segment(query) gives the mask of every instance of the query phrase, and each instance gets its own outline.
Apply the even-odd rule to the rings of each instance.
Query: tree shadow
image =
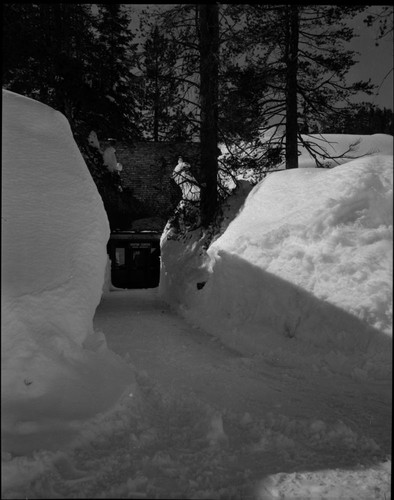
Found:
[[[304,289],[268,272],[238,256],[221,250],[213,268],[213,272],[203,288],[196,290],[191,306],[196,312],[192,320],[245,354],[264,354],[275,346],[288,359],[289,352],[302,365],[304,352],[306,364],[313,357],[327,365],[330,376],[325,377],[325,372],[316,372],[316,380],[309,380],[303,395],[307,398],[319,391],[326,405],[323,421],[317,420],[315,415],[291,413],[286,415],[272,408],[272,415],[266,420],[260,421],[260,436],[258,440],[253,436],[254,453],[244,457],[261,485],[271,484],[272,475],[300,473],[300,484],[307,479],[302,477],[303,472],[318,484],[320,474],[338,469],[353,471],[360,470],[360,465],[373,467],[377,460],[384,461],[390,453],[391,433],[391,392],[392,340],[390,335],[375,328],[351,313],[325,300],[320,299]],[[374,424],[369,424],[367,415],[373,412]],[[346,482],[348,477],[344,474],[337,480]],[[284,391],[290,391],[284,379]],[[287,372],[284,366],[277,371]],[[331,391],[325,396],[326,387]],[[320,398],[314,405],[321,404]],[[236,287],[228,286],[236,282]],[[260,498],[275,498],[270,496]]]
[[[291,350],[297,347],[313,347],[327,354],[331,351],[338,354],[338,366],[341,357],[358,359],[356,376],[390,380],[392,361],[392,338],[390,334],[375,328],[355,315],[326,300],[317,297],[303,288],[264,270],[236,255],[220,250],[211,275],[203,288],[196,287],[195,301],[191,306],[195,305],[204,327],[210,330],[218,328],[224,339],[230,330],[239,334],[239,346],[244,345],[251,355],[266,351],[268,338],[275,339],[284,347],[288,339],[292,340]],[[213,313],[201,318],[201,311],[205,309]],[[212,326],[208,323],[216,318],[220,318]],[[236,287],[228,285],[237,283]]]

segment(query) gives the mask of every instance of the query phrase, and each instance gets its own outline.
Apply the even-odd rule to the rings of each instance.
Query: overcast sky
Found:
[[[357,16],[352,22],[355,32],[359,36],[354,38],[349,47],[361,54],[355,59],[358,60],[349,73],[349,81],[364,80],[371,78],[372,83],[378,86],[373,96],[367,96],[363,93],[354,101],[369,101],[381,107],[393,109],[393,38],[392,33],[379,43],[379,47],[375,45],[375,37],[377,32],[377,28],[371,28],[367,27],[363,20],[366,16],[366,12]],[[176,4],[129,4],[134,12],[139,12],[143,9],[150,8],[154,9],[158,7],[165,9],[173,6]],[[380,6],[372,6],[368,9],[375,10]]]

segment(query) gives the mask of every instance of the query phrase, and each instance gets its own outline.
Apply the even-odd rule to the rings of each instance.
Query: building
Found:
[[[117,161],[123,166],[119,174],[123,188],[130,191],[133,196],[143,203],[147,213],[152,217],[159,217],[163,219],[163,229],[166,222],[173,212],[180,200],[180,193],[171,176],[180,156],[191,165],[198,175],[200,159],[200,144],[195,142],[180,143],[158,142],[145,142],[127,143],[119,141],[114,144]]]
[[[171,177],[180,156],[198,173],[200,160],[200,143],[143,142],[129,143],[120,141],[110,144],[115,148],[117,161],[122,167],[119,173],[122,187],[125,191],[129,191],[144,207],[144,211],[148,214],[146,218],[130,222],[130,230],[113,232],[107,247],[111,262],[111,277],[113,286],[121,288],[148,288],[158,286],[160,273],[160,236],[168,219],[173,215],[175,209],[181,199],[182,193]],[[108,145],[104,140],[102,146],[104,150]]]

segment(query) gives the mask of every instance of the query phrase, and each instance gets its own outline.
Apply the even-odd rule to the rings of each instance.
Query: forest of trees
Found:
[[[201,189],[201,223],[206,227],[213,218],[220,201],[217,171],[230,165],[218,164],[217,146],[219,142],[228,145],[248,143],[260,148],[261,154],[255,167],[266,171],[285,159],[287,168],[298,168],[298,144],[306,145],[301,135],[314,132],[363,134],[384,133],[393,134],[393,112],[365,102],[354,105],[354,96],[370,95],[374,89],[370,82],[347,83],[346,76],[357,57],[346,45],[355,36],[347,21],[366,10],[366,6],[338,5],[208,4],[177,4],[153,14],[141,13],[139,27],[130,4],[22,4],[3,4],[3,87],[46,103],[65,114],[106,205],[107,210],[137,217],[145,215],[130,193],[118,193],[103,176],[98,155],[87,147],[87,137],[93,129],[100,139],[172,141],[201,141],[201,171],[198,177]],[[366,24],[379,29],[378,41],[392,30],[392,9],[383,6],[378,15],[365,17]],[[232,168],[242,162],[234,153],[231,163]]]

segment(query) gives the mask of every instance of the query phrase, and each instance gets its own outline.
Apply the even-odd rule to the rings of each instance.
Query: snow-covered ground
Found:
[[[390,499],[391,463],[388,459],[391,448],[391,389],[388,383],[360,382],[331,372],[317,373],[309,366],[283,366],[278,360],[240,354],[198,328],[193,328],[161,299],[157,289],[106,292],[94,318],[94,327],[105,332],[109,348],[120,354],[136,371],[138,391],[121,399],[113,411],[88,422],[72,445],[62,447],[57,451],[38,450],[31,456],[3,456],[3,498],[170,498],[252,500],[284,498],[289,499]]]
[[[391,381],[392,149],[387,151],[388,137],[379,151],[330,170],[308,169],[272,173],[252,191],[246,182],[229,201],[218,237],[207,246],[207,236],[195,231],[178,240],[169,228],[163,235],[161,289],[121,291],[107,284],[105,246],[109,232],[102,204],[63,117],[46,106],[10,93],[3,95],[3,252],[2,377],[2,498],[203,498],[263,500],[281,498],[390,499],[391,463]]]

